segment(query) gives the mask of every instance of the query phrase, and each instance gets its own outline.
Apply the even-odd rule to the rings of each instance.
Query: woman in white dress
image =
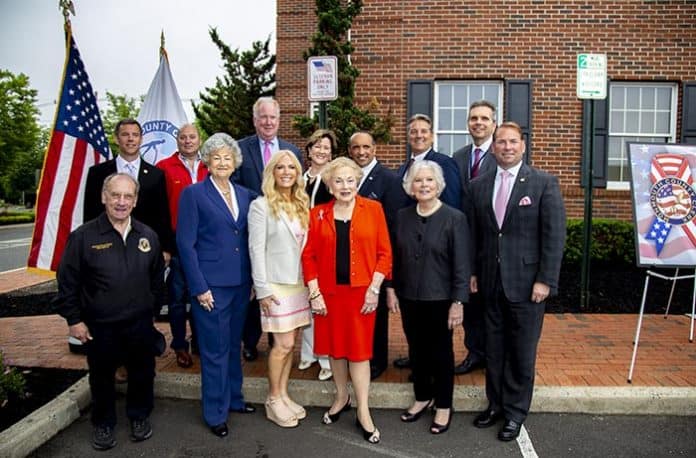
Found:
[[[281,150],[272,157],[264,169],[262,187],[263,195],[252,202],[249,212],[249,243],[254,289],[260,305],[262,330],[273,334],[273,345],[269,353],[268,366],[269,391],[265,404],[267,418],[281,427],[293,427],[298,425],[298,421],[306,417],[306,410],[290,398],[287,390],[289,377],[292,366],[292,354],[298,329],[310,324],[310,311],[307,290],[304,286],[300,258],[305,241],[308,223],[309,198],[305,190],[299,161],[291,151]]]

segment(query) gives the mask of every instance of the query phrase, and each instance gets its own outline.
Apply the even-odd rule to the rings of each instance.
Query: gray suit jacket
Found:
[[[274,283],[292,285],[302,283],[301,252],[306,241],[306,235],[302,240],[302,245],[298,244],[290,225],[289,219],[284,213],[277,219],[272,215],[265,197],[259,197],[251,203],[248,216],[249,236],[249,250],[251,259],[252,277],[257,298],[264,298],[274,294],[268,283]]]
[[[471,180],[471,159],[473,152],[473,144],[469,144],[454,153],[453,158],[457,165],[460,173],[461,183],[462,204],[463,210],[465,207],[464,201],[469,198],[467,189]],[[479,166],[478,176],[482,175],[492,170],[496,170],[496,161],[492,154],[492,143],[491,146],[481,160]]]
[[[556,294],[566,234],[566,215],[558,181],[556,177],[522,163],[511,193],[502,227],[498,227],[492,203],[496,169],[478,177],[471,181],[471,200],[473,215],[472,225],[476,249],[475,273],[478,278],[478,287],[489,299],[493,295],[498,268],[504,293],[510,302],[525,302],[530,300],[533,284],[538,281],[550,286],[551,294]]]

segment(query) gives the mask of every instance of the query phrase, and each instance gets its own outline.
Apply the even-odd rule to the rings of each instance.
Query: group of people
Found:
[[[366,441],[375,444],[382,439],[369,411],[369,383],[387,367],[388,312],[400,312],[410,354],[398,364],[411,367],[415,402],[399,416],[403,422],[414,422],[432,408],[431,434],[445,433],[451,424],[454,375],[485,367],[488,408],[474,419],[477,427],[489,427],[504,419],[498,438],[509,441],[518,436],[531,402],[536,354],[546,299],[557,287],[565,234],[565,214],[557,179],[524,163],[525,144],[520,126],[507,121],[496,128],[495,107],[483,100],[470,106],[468,126],[474,144],[450,157],[433,151],[432,120],[419,113],[407,121],[410,158],[395,173],[376,159],[376,142],[369,132],[358,131],[350,137],[348,157],[338,157],[334,132],[319,129],[308,139],[304,158],[297,147],[277,137],[281,109],[273,98],[260,98],[253,107],[255,134],[237,142],[225,133],[214,134],[202,144],[194,125],[180,127],[177,153],[153,167],[139,159],[141,128],[133,119],[118,123],[115,134],[121,152],[117,159],[90,168],[85,193],[85,223],[70,235],[58,272],[59,295],[71,335],[86,344],[93,401],[94,448],[102,450],[115,446],[114,373],[120,364],[128,370],[127,412],[133,441],[146,440],[153,432],[148,418],[152,409],[154,366],[152,319],[161,302],[165,264],[169,266],[169,315],[177,363],[185,368],[193,365],[186,336],[186,302],[191,302],[192,338],[200,351],[203,418],[213,434],[226,437],[228,412],[251,413],[257,410],[243,398],[241,359],[255,360],[261,332],[269,333],[267,418],[282,428],[296,427],[308,414],[287,392],[295,344],[301,335],[301,371],[319,361],[321,381],[333,378],[336,396],[320,421],[329,426],[355,405],[355,424]],[[463,324],[469,356],[455,368],[452,330]]]

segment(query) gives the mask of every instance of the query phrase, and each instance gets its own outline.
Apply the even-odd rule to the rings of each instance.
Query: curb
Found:
[[[62,430],[66,428],[79,418],[82,410],[86,409],[90,403],[90,394],[88,376],[86,375],[53,400],[16,423],[0,434],[0,457],[25,457],[42,445]]]

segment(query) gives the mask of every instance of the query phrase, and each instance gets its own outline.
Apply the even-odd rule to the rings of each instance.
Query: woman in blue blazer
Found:
[[[229,411],[252,414],[256,408],[245,402],[242,393],[242,372],[240,356],[241,337],[251,290],[251,273],[248,246],[247,215],[250,203],[256,196],[252,191],[231,182],[230,177],[243,159],[236,141],[225,133],[216,133],[201,146],[201,159],[208,167],[209,175],[205,180],[185,188],[180,197],[176,234],[179,253],[192,298],[192,311],[200,348],[202,380],[202,402],[204,419],[215,435],[223,437],[229,433],[226,422]]]

